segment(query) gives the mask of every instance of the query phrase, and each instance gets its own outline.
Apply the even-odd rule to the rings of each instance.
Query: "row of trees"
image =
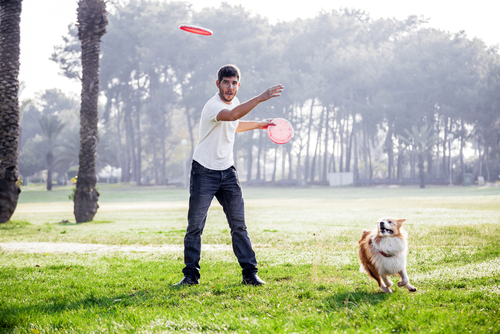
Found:
[[[96,71],[96,44],[110,21],[100,49],[100,77],[85,82],[82,61],[82,25],[71,25],[62,45],[55,47],[52,59],[59,64],[64,75],[84,82],[82,97],[100,92],[102,104],[99,117],[99,133],[88,129],[97,127],[97,114],[93,114],[79,138],[75,135],[79,130],[78,102],[55,89],[42,93],[26,108],[21,107],[20,171],[26,177],[45,167],[51,176],[52,165],[63,176],[70,166],[83,165],[76,153],[81,141],[91,149],[84,161],[91,161],[99,139],[97,166],[110,165],[121,169],[123,182],[166,184],[169,179],[182,176],[181,140],[188,137],[191,156],[197,140],[197,126],[202,106],[215,92],[215,73],[221,65],[235,62],[243,71],[240,101],[250,98],[274,83],[283,83],[287,89],[281,97],[253,111],[250,118],[284,117],[291,121],[296,134],[290,143],[279,147],[266,139],[265,132],[239,134],[234,152],[239,173],[250,182],[274,181],[294,183],[315,182],[326,183],[328,172],[353,172],[356,180],[389,179],[399,183],[406,179],[449,179],[450,163],[455,169],[455,182],[460,182],[467,171],[495,181],[499,173],[499,104],[500,64],[497,49],[485,45],[481,40],[468,38],[464,32],[453,33],[427,28],[425,20],[412,16],[405,20],[385,19],[374,20],[360,10],[341,10],[320,13],[314,18],[270,25],[266,19],[252,14],[241,7],[224,4],[219,7],[193,11],[188,3],[138,0],[115,3],[108,14],[95,15],[94,59],[92,65]],[[180,24],[190,22],[211,28],[215,35],[207,37],[188,34],[177,29]],[[97,192],[87,196],[97,202]],[[92,164],[86,163],[86,171]]]
[[[327,182],[327,172],[353,172],[356,179],[371,179],[379,177],[397,180],[418,178],[420,165],[422,178],[449,179],[450,143],[455,153],[456,182],[460,182],[467,171],[494,181],[498,174],[499,134],[499,84],[500,62],[496,48],[486,46],[481,40],[468,38],[464,32],[453,33],[427,28],[425,20],[414,16],[402,21],[391,19],[372,19],[361,10],[346,10],[323,12],[311,19],[270,25],[265,18],[253,15],[240,6],[222,5],[218,8],[206,8],[199,12],[192,11],[188,3],[135,0],[119,4],[110,11],[108,33],[104,36],[102,45],[101,94],[105,102],[100,125],[103,132],[114,138],[117,167],[122,168],[122,181],[165,183],[171,171],[168,167],[172,153],[185,135],[189,140],[192,154],[197,138],[197,126],[202,106],[215,91],[215,73],[222,64],[235,63],[243,70],[240,100],[250,98],[273,83],[283,83],[287,89],[281,98],[252,112],[251,118],[285,117],[291,121],[295,129],[295,136],[289,144],[279,147],[265,139],[265,133],[247,133],[238,136],[235,152],[240,173],[249,181],[286,179]],[[76,78],[81,69],[75,26],[71,26],[62,46],[56,48],[53,57],[66,76]],[[182,32],[176,28],[186,21],[208,27],[215,31],[212,37],[202,37]],[[467,161],[471,151],[477,153],[474,161]]]

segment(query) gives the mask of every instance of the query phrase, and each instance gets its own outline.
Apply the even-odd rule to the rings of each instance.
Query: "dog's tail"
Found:
[[[371,234],[371,230],[370,230],[364,229],[366,230],[363,230],[361,238],[358,242],[360,245],[361,243],[365,238],[366,236]]]

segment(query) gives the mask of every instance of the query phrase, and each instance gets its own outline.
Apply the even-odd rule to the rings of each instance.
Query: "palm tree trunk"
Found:
[[[18,163],[19,128],[19,105],[18,98],[19,84],[18,77],[19,73],[20,39],[20,17],[22,5],[22,0],[0,0],[0,15],[1,19],[0,26],[0,98],[0,223],[4,223],[10,220],[17,206],[20,190],[18,183],[19,176],[17,167]]]
[[[80,120],[80,139],[79,168],[74,201],[74,212],[77,223],[92,221],[99,207],[97,203],[99,194],[96,188],[96,149],[99,138],[97,125],[98,121],[99,68],[100,41],[106,30],[107,20],[105,2],[101,0],[79,0],[78,5],[78,35],[81,42],[82,56],[82,84]]]
[[[49,149],[46,155],[47,171],[47,180],[46,189],[49,191],[53,190],[52,189],[52,176],[53,172],[54,156],[51,147],[49,147]]]

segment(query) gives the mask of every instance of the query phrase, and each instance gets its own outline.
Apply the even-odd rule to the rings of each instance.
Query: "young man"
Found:
[[[241,189],[233,161],[233,149],[235,133],[257,129],[265,129],[274,123],[267,121],[243,121],[239,119],[246,115],[260,103],[281,95],[283,91],[283,85],[272,86],[259,95],[240,105],[236,95],[240,86],[240,70],[234,65],[225,65],[219,69],[216,84],[219,90],[217,94],[207,102],[202,111],[199,130],[199,141],[194,153],[192,165],[190,184],[190,193],[188,217],[188,225],[184,241],[184,258],[185,266],[183,270],[184,278],[177,285],[188,285],[199,284],[200,272],[201,237],[205,224],[208,210],[214,195],[222,206],[231,230],[233,250],[242,269],[243,284],[261,285],[266,283],[258,277],[257,261],[248,235],[244,217],[244,203]]]

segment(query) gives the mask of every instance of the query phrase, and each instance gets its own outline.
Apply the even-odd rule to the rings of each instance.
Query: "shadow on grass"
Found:
[[[368,304],[373,306],[389,300],[390,294],[359,291],[357,292],[344,292],[336,294],[324,299],[325,308],[328,310],[336,311],[340,309],[344,309],[347,308],[352,310],[360,307],[360,306]]]
[[[75,301],[63,300],[55,300],[57,299],[47,300],[38,304],[33,304],[26,306],[9,307],[1,304],[0,311],[0,333],[9,333],[16,328],[21,328],[29,325],[29,321],[30,315],[36,314],[37,315],[43,314],[54,318],[54,325],[57,327],[67,326],[66,318],[61,319],[57,317],[65,312],[82,310],[101,309],[103,313],[107,312],[113,308],[124,307],[135,303],[132,298],[134,294],[120,294],[114,297],[96,297],[91,295],[84,299]]]
[[[61,221],[56,223],[57,225],[66,226],[83,226],[88,225],[103,224],[107,224],[114,223],[114,221],[102,220],[95,220],[88,222],[82,223],[78,223],[71,221],[67,220],[63,220]]]

